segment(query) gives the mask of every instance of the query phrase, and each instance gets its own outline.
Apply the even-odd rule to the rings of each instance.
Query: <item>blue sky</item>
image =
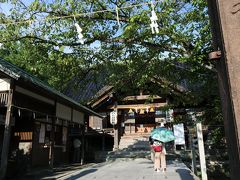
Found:
[[[0,1],[0,12],[3,12],[5,14],[9,14],[9,10],[13,7],[11,3],[1,3]],[[32,0],[22,0],[22,2],[26,5],[28,5],[32,2],[34,1]]]
[[[6,3],[0,3],[0,12],[5,14],[9,14],[9,10],[10,10],[12,6],[10,4]]]

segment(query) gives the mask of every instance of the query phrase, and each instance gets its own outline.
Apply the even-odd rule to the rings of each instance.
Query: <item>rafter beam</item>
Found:
[[[149,104],[137,104],[121,105],[117,105],[117,109],[137,109],[135,108],[140,109],[155,107],[157,108],[159,107],[163,107],[167,105],[167,103],[151,103]],[[111,106],[109,106],[108,109],[114,109],[115,106],[113,105]]]
[[[128,96],[123,99],[123,101],[140,100],[155,99],[163,99],[159,96],[155,96],[147,95],[140,95],[138,96]]]

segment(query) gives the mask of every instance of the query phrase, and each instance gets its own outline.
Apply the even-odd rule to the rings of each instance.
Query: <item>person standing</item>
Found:
[[[161,143],[158,141],[154,141],[152,147],[154,151],[154,170],[158,172],[160,172],[161,166],[161,161],[160,157],[161,159],[161,154],[162,148]]]
[[[163,143],[158,141],[154,141],[153,146],[152,145],[154,152],[155,150],[154,161],[154,170],[158,172],[160,172],[162,169],[162,172],[165,172],[166,170],[166,151],[165,147]]]
[[[74,150],[74,154],[73,161],[75,162],[79,162],[80,160],[80,154],[81,150],[80,149],[81,145],[81,141],[77,138],[75,138],[73,142]]]
[[[160,143],[162,148],[161,147],[160,158],[160,167],[163,173],[164,172],[166,171],[166,151],[165,144],[162,142]],[[164,128],[169,129],[167,128],[166,128],[164,123],[161,123],[160,126],[162,128]]]

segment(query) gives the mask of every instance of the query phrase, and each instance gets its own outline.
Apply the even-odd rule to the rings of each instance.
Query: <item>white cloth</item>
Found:
[[[153,146],[161,146],[163,144],[159,142],[157,142],[159,141],[154,141]]]

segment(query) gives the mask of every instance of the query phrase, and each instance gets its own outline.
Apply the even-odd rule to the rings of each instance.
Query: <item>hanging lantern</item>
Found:
[[[131,108],[130,108],[128,112],[129,114],[134,112],[133,111]]]
[[[154,108],[152,107],[151,107],[149,112],[155,112]]]
[[[144,114],[144,112],[145,114],[144,109],[141,109],[139,114]]]

